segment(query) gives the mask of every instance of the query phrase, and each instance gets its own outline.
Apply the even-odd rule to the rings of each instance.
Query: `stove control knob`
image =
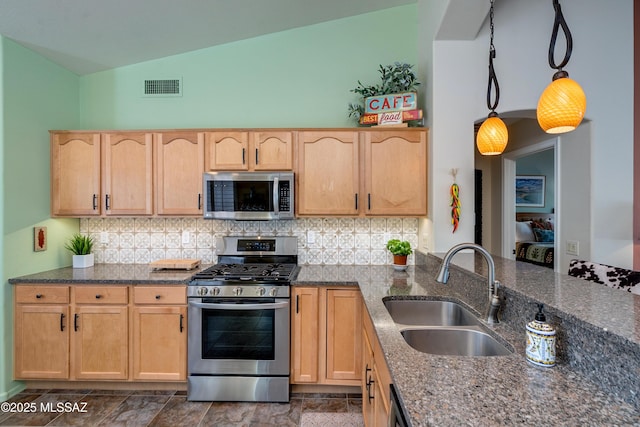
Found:
[[[207,294],[208,293],[208,289],[205,287],[201,287],[197,289],[197,293],[199,296],[203,296]]]
[[[233,289],[233,292],[235,296],[239,296],[241,295],[243,290],[242,287],[237,287]]]
[[[269,295],[272,297],[273,297],[277,296],[278,292],[278,290],[275,286],[274,288],[270,289]]]
[[[219,295],[221,291],[219,287],[215,287],[211,289],[211,293],[215,296]]]
[[[257,291],[258,296],[262,296],[265,295],[266,289],[263,287],[259,287],[258,286]]]

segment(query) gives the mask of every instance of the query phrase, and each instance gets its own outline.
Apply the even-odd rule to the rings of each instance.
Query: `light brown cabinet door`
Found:
[[[133,315],[133,380],[151,380],[180,381],[186,379],[187,360],[186,355],[187,344],[186,339],[187,334],[186,325],[186,306],[135,306],[132,311]]]
[[[364,132],[365,156],[365,211],[367,215],[423,216],[427,214],[427,185],[426,180],[427,172],[426,168],[427,160],[427,136],[426,131],[405,130]]]
[[[291,383],[318,383],[319,329],[319,287],[292,287],[292,293],[291,328],[292,332],[291,347],[292,352],[291,377]]]
[[[327,315],[326,326],[327,330],[326,351],[326,378],[332,380],[350,380],[359,381],[361,376],[362,350],[362,305],[359,290],[327,289],[326,305]]]
[[[16,379],[67,379],[69,375],[69,312],[68,305],[35,304],[16,304],[14,316],[15,327],[14,346],[14,373]]]
[[[362,401],[363,415],[365,427],[373,427],[375,424],[375,417],[374,413],[375,409],[374,401],[375,397],[375,386],[372,387],[372,381],[375,381],[374,366],[374,360],[373,351],[366,333],[362,334],[363,369],[361,373],[362,377]]]
[[[360,181],[359,174],[359,134],[355,131],[306,131],[298,133],[298,162],[297,213],[302,216],[325,215],[334,215],[353,216],[358,214],[360,205],[359,194]]]
[[[51,134],[50,148],[51,152],[51,216],[100,216],[101,191],[100,186],[100,133],[59,132]]]
[[[153,211],[153,155],[152,133],[128,132],[103,134],[102,150],[103,178],[103,211],[105,215],[151,215]]]
[[[204,163],[204,133],[194,132],[166,132],[155,134],[156,172],[156,214],[161,215],[202,215],[202,198]]]
[[[250,169],[257,171],[293,170],[293,149],[294,133],[289,131],[278,132],[276,131],[255,131],[250,134],[251,141],[250,156]]]
[[[76,306],[74,310],[74,318],[70,321],[72,328],[72,362],[74,378],[79,379],[112,380],[123,380],[128,379],[128,362],[129,358],[128,343],[128,306],[105,306]]]
[[[231,132],[221,131],[219,132],[205,132],[205,167],[207,171],[238,170],[249,170],[249,132]]]

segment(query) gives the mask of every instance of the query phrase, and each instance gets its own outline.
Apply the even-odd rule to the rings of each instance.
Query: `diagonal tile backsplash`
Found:
[[[215,238],[225,236],[298,236],[299,263],[308,265],[337,264],[360,265],[384,265],[392,262],[392,255],[384,248],[388,239],[395,238],[409,241],[415,249],[418,245],[418,218],[312,218],[272,221],[247,221],[205,220],[200,218],[84,218],[80,220],[80,232],[91,235],[95,240],[94,251],[97,263],[138,263],[143,264],[162,259],[199,258],[205,264],[216,263]],[[408,264],[414,264],[414,254],[408,258]]]

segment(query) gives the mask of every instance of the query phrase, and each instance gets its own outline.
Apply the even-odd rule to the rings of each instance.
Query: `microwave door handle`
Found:
[[[190,301],[189,305],[200,308],[212,309],[225,310],[237,310],[276,309],[280,309],[288,307],[289,302],[270,303],[248,304],[215,304],[201,303]]]
[[[279,214],[279,199],[280,195],[279,186],[279,179],[280,178],[276,177],[273,179],[274,187],[273,197],[274,209],[274,214],[277,215]]]

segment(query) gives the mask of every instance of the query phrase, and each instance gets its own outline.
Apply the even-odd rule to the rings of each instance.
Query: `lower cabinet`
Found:
[[[357,287],[334,287],[313,286],[309,287],[292,287],[291,328],[292,332],[291,355],[291,382],[295,384],[320,384],[360,386],[362,355],[362,308],[360,292]]]
[[[71,287],[71,298],[72,325],[70,329],[71,341],[71,379],[98,380],[126,380],[128,376],[128,356],[129,352],[128,331],[129,324],[128,317],[128,286],[109,286],[82,285]]]
[[[67,379],[69,375],[69,362],[70,358],[69,347],[69,286],[53,286],[31,287],[15,286],[14,320],[15,329],[14,338],[14,374],[16,378],[25,379],[45,378],[52,379]]]
[[[380,345],[371,320],[367,312],[366,308],[363,308],[363,333],[362,337],[363,357],[362,386],[362,392],[363,412],[364,422],[366,427],[387,427],[390,411],[390,391],[391,377]]]
[[[20,379],[65,380],[97,380],[184,381],[186,376],[186,286],[144,287],[121,285],[105,286],[95,285],[49,286],[35,285],[15,285],[14,378]]]
[[[186,302],[186,293],[184,287],[146,287],[138,286],[133,288],[134,294],[134,306],[132,310],[133,326],[133,380],[154,380],[177,381],[186,380],[187,356],[186,358],[187,342],[186,318],[187,313]]]

